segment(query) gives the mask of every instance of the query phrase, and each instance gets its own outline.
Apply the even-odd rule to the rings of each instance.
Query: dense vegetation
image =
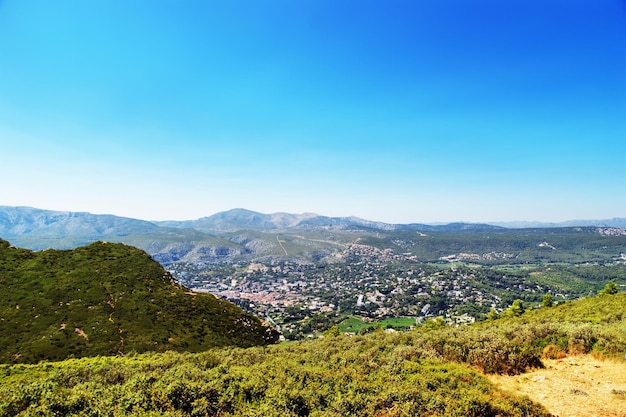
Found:
[[[539,406],[525,399],[513,397],[497,390],[475,371],[461,365],[420,357],[412,349],[412,339],[378,333],[367,337],[336,337],[321,341],[260,348],[215,350],[197,354],[150,354],[119,358],[96,358],[35,365],[0,368],[0,415],[25,416],[79,415],[200,416],[408,416],[420,415],[443,416],[535,416],[548,415]]]
[[[193,293],[175,282],[171,276],[145,252],[125,245],[99,242],[72,250],[48,250],[37,252],[12,247],[7,241],[0,240],[0,362],[35,362],[41,360],[57,360],[73,357],[122,354],[136,352],[175,350],[193,352],[203,351],[211,347],[233,345],[245,347],[276,342],[277,334],[251,315],[242,311],[234,305],[207,294]]]
[[[201,353],[168,353],[89,358],[33,365],[0,365],[0,416],[44,416],[61,415],[126,416],[402,416],[547,416],[548,412],[527,399],[508,395],[496,389],[479,373],[517,373],[541,364],[541,358],[588,352],[605,357],[623,357],[626,347],[626,293],[614,293],[610,284],[602,295],[573,302],[568,302],[535,310],[525,309],[468,327],[448,327],[443,320],[433,320],[410,332],[387,333],[380,329],[367,335],[349,337],[330,331],[323,340],[248,348],[217,348]]]

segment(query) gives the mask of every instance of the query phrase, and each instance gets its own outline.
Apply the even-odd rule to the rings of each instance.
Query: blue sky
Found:
[[[194,219],[238,206],[262,212],[312,212],[335,216],[354,216],[396,223],[420,222],[596,219],[626,216],[626,3],[622,0],[528,0],[350,1],[344,0],[252,1],[132,0],[0,0],[0,205],[25,205],[48,209],[105,213],[145,219]]]

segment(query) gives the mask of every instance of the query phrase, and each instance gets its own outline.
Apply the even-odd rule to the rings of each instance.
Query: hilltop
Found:
[[[2,289],[0,296],[0,362],[35,362],[41,360],[58,360],[70,357],[125,354],[131,352],[161,351],[170,350],[198,352],[217,346],[248,346],[261,345],[276,342],[277,334],[255,317],[244,312],[234,305],[208,294],[195,293],[177,283],[167,271],[143,251],[123,244],[98,242],[71,250],[48,250],[37,252],[13,247],[6,241],[0,239],[0,282]]]

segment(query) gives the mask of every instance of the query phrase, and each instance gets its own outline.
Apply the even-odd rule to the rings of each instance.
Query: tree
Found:
[[[491,309],[487,315],[487,319],[490,320],[494,320],[498,319],[499,316],[495,308],[491,308]]]
[[[443,317],[439,316],[438,317],[427,320],[423,325],[424,328],[431,329],[437,329],[442,328],[447,326],[447,323]]]
[[[609,281],[605,286],[605,288],[598,293],[601,295],[611,295],[616,294],[620,291],[614,281]]]
[[[542,299],[542,306],[548,308],[553,306],[553,302],[552,297],[550,294],[545,294]]]
[[[504,311],[503,310],[502,316],[505,317],[518,317],[522,315],[525,311],[525,309],[523,305],[523,301],[521,299],[518,299],[514,300],[511,306]]]
[[[323,334],[327,337],[336,337],[341,335],[341,331],[339,329],[336,325],[334,325]]]

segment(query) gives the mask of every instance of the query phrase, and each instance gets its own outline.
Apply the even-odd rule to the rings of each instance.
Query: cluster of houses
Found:
[[[482,289],[476,283],[477,278],[471,269],[459,269],[441,264],[440,268],[426,268],[411,256],[398,254],[389,249],[382,249],[362,244],[352,244],[334,263],[299,263],[290,261],[268,262],[255,262],[243,265],[232,265],[227,272],[220,274],[210,274],[205,271],[212,266],[203,266],[202,273],[194,273],[186,269],[185,284],[198,291],[206,291],[234,302],[262,317],[269,317],[276,323],[289,323],[292,327],[296,321],[327,313],[352,314],[375,319],[390,317],[415,317],[419,321],[429,317],[442,316],[452,323],[465,323],[473,321],[475,317],[465,311],[455,311],[460,306],[470,304],[476,306],[476,311],[488,312],[490,308],[503,309],[502,300],[498,293]],[[541,290],[529,286],[522,282],[509,283],[511,290],[519,292],[534,292]],[[481,258],[507,258],[508,254],[491,253],[481,255]],[[458,254],[445,259],[472,260],[473,256]]]

